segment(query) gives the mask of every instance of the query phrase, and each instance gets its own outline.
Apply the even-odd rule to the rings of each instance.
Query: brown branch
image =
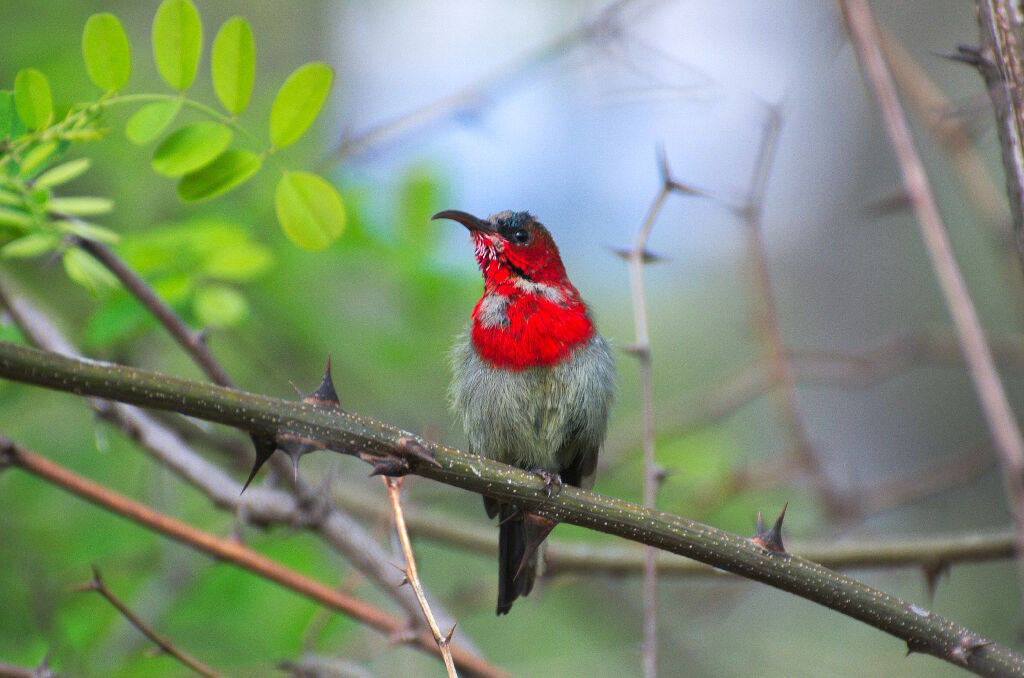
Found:
[[[70,242],[89,254],[116,276],[125,287],[165,328],[214,383],[227,387],[234,387],[233,382],[211,353],[204,340],[202,332],[193,332],[183,320],[156,294],[154,290],[106,245],[97,241],[77,236],[70,236]]]
[[[131,624],[154,643],[165,653],[175,658],[182,664],[198,674],[212,678],[217,678],[221,675],[175,646],[169,639],[158,632],[140,618],[106,586],[97,568],[93,566],[93,579],[73,589],[80,591],[94,591],[98,593],[112,605]]]
[[[905,567],[922,567],[939,563],[950,565],[1014,558],[1014,534],[1012,529],[986,533],[970,532],[924,537],[914,536],[873,539],[859,537],[841,541],[797,542],[787,547],[790,552],[833,569],[883,569]],[[643,575],[645,556],[634,548],[602,544],[575,543],[556,540],[546,541],[544,577],[554,577],[568,574],[630,576]],[[492,556],[498,544],[492,530],[449,515],[431,514],[420,505],[406,512],[406,524],[410,535],[483,556]],[[683,576],[722,575],[727,573],[692,560],[659,551],[657,565],[660,576]],[[387,510],[374,504],[370,495],[347,488],[344,493],[338,492],[339,500],[347,510],[365,520],[378,521],[387,517]]]
[[[411,633],[403,621],[376,607],[283,566],[234,540],[226,539],[204,532],[82,477],[5,439],[0,439],[0,461],[23,470],[72,494],[178,542],[290,589],[318,603],[343,614],[400,642],[406,643],[431,655],[436,656],[436,646],[433,638],[427,631]],[[457,646],[451,650],[456,663],[467,674],[486,676],[504,676],[503,672]]]
[[[850,36],[854,42],[863,73],[873,89],[899,165],[902,183],[910,201],[961,344],[965,360],[1003,468],[1003,478],[1010,510],[1017,527],[1019,545],[1024,545],[1024,440],[1009,404],[977,314],[957,263],[923,165],[919,157],[892,79],[878,45],[878,33],[872,12],[866,0],[840,0]],[[1019,562],[1021,579],[1024,583],[1024,558]]]
[[[978,67],[985,82],[995,114],[1002,155],[1009,205],[1013,221],[1018,253],[1024,262],[1024,41],[1019,7],[1009,0],[978,0],[977,7],[980,37],[980,49],[973,51],[968,48],[961,50],[962,55]]]
[[[283,524],[304,527],[321,535],[327,543],[411,615],[419,614],[419,606],[415,596],[408,591],[395,586],[394,573],[388,564],[388,555],[356,521],[335,506],[325,504],[321,495],[300,477],[290,489],[290,494],[265,488],[253,488],[242,497],[242,486],[183,442],[179,436],[151,416],[131,406],[90,398],[90,404],[99,415],[113,423],[158,461],[208,496],[216,506],[230,510],[255,525]],[[33,344],[69,356],[81,355],[49,320],[23,296],[8,294],[0,280],[0,307],[6,307],[13,320]],[[131,283],[131,288],[148,290],[159,304],[164,304],[136,273],[107,249],[108,257]],[[273,460],[275,470],[281,477],[291,480],[292,476],[286,460],[279,457]],[[434,607],[446,622],[453,619],[443,607],[435,602]],[[469,649],[474,647],[464,633],[460,639]]]
[[[415,592],[428,626],[433,636],[445,665],[449,678],[458,678],[450,647],[451,636],[455,629],[454,624],[448,634],[442,634],[428,603],[419,576],[406,524],[400,496],[400,486],[401,478],[382,477],[391,506],[396,531],[406,563],[403,572],[407,582]]]

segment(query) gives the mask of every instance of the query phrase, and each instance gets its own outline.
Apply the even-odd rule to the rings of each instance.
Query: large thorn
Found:
[[[936,53],[935,55],[942,58],[974,67],[979,67],[986,62],[979,48],[966,45],[958,45],[956,53]]]
[[[259,435],[254,434],[252,437],[255,449],[255,458],[253,467],[244,485],[240,494],[244,492],[255,477],[259,470],[272,455],[277,448],[276,440],[274,436],[269,434]]]
[[[321,383],[314,392],[302,398],[302,402],[326,409],[340,409],[340,401],[333,383],[331,372],[331,359],[328,355],[325,371]]]
[[[440,468],[441,464],[437,461],[425,446],[413,438],[406,436],[402,436],[397,442],[398,452],[407,459],[415,459],[432,465]]]
[[[763,521],[760,511],[757,514],[755,534],[749,541],[769,551],[780,553],[784,553],[785,550],[782,539],[782,526],[788,505],[787,501],[774,524],[770,529],[766,530]]]

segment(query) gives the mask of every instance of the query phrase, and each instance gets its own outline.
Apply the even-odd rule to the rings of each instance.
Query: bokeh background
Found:
[[[861,511],[833,511],[806,473],[794,472],[764,487],[729,492],[731,472],[781,459],[793,448],[771,398],[758,398],[726,417],[683,427],[718,386],[747,371],[764,351],[750,313],[757,303],[743,223],[728,207],[746,196],[769,104],[781,107],[783,127],[765,198],[764,233],[781,328],[792,350],[858,349],[910,331],[949,336],[950,324],[913,220],[906,211],[873,209],[897,188],[895,164],[833,4],[816,2],[624,2],[608,13],[601,2],[198,2],[207,42],[225,18],[242,13],[254,26],[258,59],[256,92],[242,124],[261,131],[278,83],[305,60],[324,60],[336,70],[331,102],[312,133],[289,154],[289,161],[323,169],[344,194],[349,226],[335,245],[320,254],[301,251],[284,238],[272,215],[273,172],[208,205],[182,206],[171,185],[148,169],[149,151],[123,142],[124,110],[107,114],[111,138],[87,147],[95,167],[75,186],[116,200],[117,208],[104,224],[125,235],[120,251],[130,259],[155,252],[171,262],[151,279],[192,323],[212,324],[211,347],[243,389],[285,397],[316,384],[328,353],[344,407],[457,446],[464,440],[445,404],[448,346],[465,325],[481,287],[467,239],[456,225],[426,220],[438,208],[481,213],[528,208],[553,230],[573,281],[589,300],[602,330],[620,349],[634,341],[628,271],[610,248],[630,246],[659,184],[657,148],[662,145],[675,178],[713,197],[671,196],[654,229],[649,248],[666,260],[645,270],[650,311],[659,463],[671,471],[658,505],[731,531],[750,533],[757,509],[773,514],[788,500],[787,540],[893,537],[998,528],[1010,522],[976,399],[961,362],[920,360],[887,378],[857,385],[801,382],[798,405],[828,485],[848,498],[883,497]],[[370,675],[439,675],[441,665],[264,581],[189,551],[12,470],[0,478],[0,660],[32,666],[49,653],[51,666],[66,675],[178,675],[182,667],[147,651],[148,644],[99,596],[68,591],[98,565],[111,585],[145,618],[191,653],[232,675],[272,675],[278,662],[309,653],[344,659]],[[659,658],[663,675],[953,675],[957,671],[859,623],[764,586],[733,579],[661,578]],[[420,575],[486,657],[517,675],[639,675],[642,593],[639,578],[559,577],[546,580],[506,618],[494,618],[495,559],[417,538]],[[0,384],[0,427],[4,434],[99,481],[205,529],[228,535],[236,522],[95,418],[79,398],[5,383]],[[83,68],[79,37],[88,14],[108,10],[120,16],[133,43],[132,91],[164,91],[151,60],[148,31],[157,2],[8,2],[1,3],[0,86],[9,88],[19,68],[36,66],[49,76],[58,108],[96,96]],[[46,308],[89,355],[179,375],[202,375],[122,291],[91,295],[46,259],[0,262],[4,277]],[[935,138],[917,121],[914,127],[967,282],[991,337],[1019,345],[1023,281],[1005,236],[1007,214],[974,210]],[[965,121],[997,190],[1003,182],[987,99],[976,73],[934,55],[977,40],[972,5],[944,0],[926,3],[874,2],[877,15],[952,101],[942,115]],[[953,567],[930,603],[920,570],[858,572],[866,582],[935,610],[998,641],[1020,647],[1021,599],[1011,562]],[[619,350],[620,392],[596,491],[639,500],[643,480],[636,361]],[[315,538],[296,530],[243,528],[246,542],[274,559],[387,607],[390,602]],[[197,271],[187,252],[165,247],[169,233],[218,231],[241,232],[254,265],[223,280]],[[383,489],[359,461],[324,452],[303,458],[302,472],[358,505],[383,507]],[[410,512],[487,528],[478,496],[412,478],[405,484]],[[196,301],[204,285],[235,291],[230,309]],[[917,493],[912,488],[958,463],[964,466],[956,481]],[[616,542],[571,526],[560,526],[553,541]],[[1003,369],[1012,403],[1024,403],[1024,379]],[[192,96],[213,101],[205,56]],[[389,522],[366,518],[367,528],[393,549]]]

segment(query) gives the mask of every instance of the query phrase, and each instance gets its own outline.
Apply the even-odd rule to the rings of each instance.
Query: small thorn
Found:
[[[993,641],[985,639],[977,635],[968,633],[961,637],[959,643],[950,652],[950,657],[965,667],[968,665],[970,659],[977,650],[988,645],[993,644]]]
[[[331,358],[328,356],[324,373],[321,383],[315,391],[308,396],[302,398],[302,402],[326,409],[340,409],[340,401],[333,383],[331,372]]]
[[[650,349],[648,345],[634,344],[629,344],[622,347],[622,350],[626,353],[638,358],[643,359],[649,357]]]
[[[195,341],[201,344],[206,345],[210,332],[209,328],[203,328],[195,333]]]
[[[408,474],[411,469],[409,464],[405,459],[393,456],[387,456],[374,459],[372,471],[368,474],[368,478],[379,475],[387,477],[396,477]]]
[[[938,582],[942,575],[949,573],[950,568],[948,563],[940,562],[935,562],[922,565],[922,572],[925,578],[926,587],[926,591],[930,605],[934,603],[934,598]]]
[[[292,380],[288,380],[289,385],[291,386],[301,401],[306,398],[300,389]]]
[[[402,436],[397,442],[398,451],[406,457],[411,457],[440,468],[441,464],[437,461],[426,447],[418,441],[408,436]]]
[[[557,522],[540,515],[523,511],[524,517],[526,537],[526,547],[522,558],[514,576],[514,580],[518,578],[526,564],[557,524]]]
[[[910,207],[910,198],[906,191],[900,187],[891,193],[865,206],[863,209],[866,214],[877,217],[905,211]]]
[[[979,48],[966,45],[958,45],[956,53],[934,53],[935,56],[974,67],[979,67],[986,62]]]
[[[658,263],[669,260],[668,258],[653,252],[645,248],[641,253],[641,260],[643,264]],[[634,255],[635,250],[630,248],[614,247],[608,247],[609,250],[618,257],[626,261],[630,261]]]
[[[749,541],[771,552],[785,553],[785,550],[782,539],[782,526],[788,506],[787,501],[771,529],[765,530],[762,516],[759,510],[757,514],[755,534]]]
[[[453,623],[453,624],[445,636],[442,642],[446,645],[449,645],[455,631],[457,623]]]

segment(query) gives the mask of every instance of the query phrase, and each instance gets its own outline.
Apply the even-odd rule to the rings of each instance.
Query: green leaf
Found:
[[[32,147],[25,155],[22,160],[19,174],[22,176],[30,176],[44,164],[57,149],[57,142],[49,142]]]
[[[97,295],[107,290],[115,287],[119,284],[116,277],[90,255],[79,249],[72,248],[67,250],[62,257],[64,269],[71,279],[87,288],[91,292]]]
[[[52,97],[48,81],[43,73],[33,67],[20,70],[15,78],[14,95],[14,101],[17,114],[27,128],[34,131],[48,126],[52,119],[53,113]]]
[[[165,176],[177,177],[199,169],[210,163],[225,150],[230,143],[233,135],[230,129],[223,125],[212,121],[199,121],[181,128],[164,139],[154,152],[152,166],[155,171]]]
[[[100,88],[106,91],[119,90],[123,88],[129,79],[131,65],[130,56],[130,43],[118,18],[110,13],[91,14],[85,25],[82,40],[82,48],[87,72],[91,80]]]
[[[317,61],[301,66],[288,77],[278,92],[272,106],[270,117],[270,137],[273,145],[280,148],[291,145],[301,137],[316,118],[326,99],[332,80],[332,70],[326,65]]]
[[[46,171],[35,180],[34,185],[36,188],[49,189],[68,182],[78,177],[88,170],[92,161],[88,158],[80,158],[56,166]]]
[[[62,197],[50,199],[48,206],[49,212],[77,216],[88,216],[106,213],[112,211],[114,204],[112,200],[98,197]]]
[[[149,143],[160,135],[171,123],[183,106],[180,99],[166,101],[147,104],[134,113],[129,119],[126,125],[126,136],[133,144],[142,145]]]
[[[24,134],[26,130],[24,124],[17,114],[14,102],[14,97],[12,91],[0,90],[0,139],[16,138]]]
[[[159,7],[154,18],[152,29],[152,38],[155,62],[160,75],[170,86],[182,91],[186,90],[194,81],[201,51],[202,41],[202,28],[198,11],[190,0],[164,0]]]
[[[28,229],[32,227],[34,222],[31,215],[22,211],[10,209],[4,207],[0,207],[0,226],[7,226],[22,229]]]
[[[248,315],[248,303],[240,293],[230,288],[221,286],[210,286],[202,288],[197,291],[193,300],[193,310],[200,324],[209,327],[227,327],[236,324]]]
[[[21,195],[13,193],[0,189],[0,205],[14,206],[18,207],[22,206],[25,202]]]
[[[179,183],[177,191],[180,199],[186,202],[194,202],[209,199],[229,191],[243,183],[259,171],[264,160],[261,156],[248,151],[233,149],[223,153],[213,162],[194,172],[185,175]]]
[[[59,231],[76,235],[86,238],[115,245],[121,239],[119,234],[107,228],[76,219],[72,220],[62,220],[55,222]]]
[[[312,250],[323,250],[341,235],[345,224],[345,212],[340,196],[334,187],[320,176],[307,172],[285,172],[279,181],[275,193],[275,202],[277,217],[286,236],[301,248]]]
[[[236,115],[242,112],[249,102],[254,83],[255,61],[254,40],[252,30],[247,21],[241,17],[233,17],[223,24],[214,40],[211,57],[211,70],[213,83],[216,95],[226,110]]]
[[[257,243],[247,241],[243,241],[227,247],[220,247],[207,253],[207,257],[201,266],[202,273],[209,278],[239,282],[251,280],[259,275],[268,268],[272,260],[272,256],[269,249]]]
[[[13,240],[0,248],[0,253],[5,258],[29,258],[37,256],[52,250],[60,243],[60,239],[57,235],[50,233],[34,233]]]

